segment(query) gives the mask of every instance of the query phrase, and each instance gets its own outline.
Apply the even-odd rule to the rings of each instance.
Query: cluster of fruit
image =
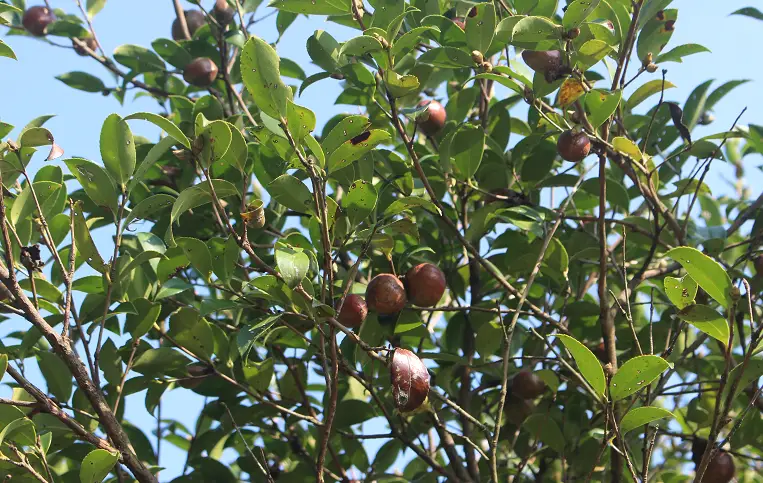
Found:
[[[211,86],[217,78],[219,70],[215,62],[207,57],[200,57],[194,59],[183,68],[183,77],[186,82],[197,87],[205,88]],[[34,36],[41,37],[46,35],[48,26],[56,20],[55,13],[46,6],[33,6],[26,9],[22,18],[22,23],[25,29]],[[211,14],[219,25],[226,26],[234,19],[235,13],[234,9],[229,6],[227,0],[217,0]],[[204,13],[198,10],[186,10],[184,14],[185,22],[191,38],[197,30],[207,23]],[[73,40],[73,47],[77,54],[84,56],[90,55],[88,50],[94,53],[98,46],[97,40],[93,37]],[[186,39],[180,19],[175,19],[172,25],[172,38],[177,41]]]

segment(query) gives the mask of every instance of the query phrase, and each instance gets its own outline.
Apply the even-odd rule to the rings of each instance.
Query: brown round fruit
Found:
[[[446,287],[446,282],[444,274],[437,266],[430,263],[422,263],[411,268],[406,274],[405,281],[407,288],[407,293],[410,300],[416,305],[423,307],[431,307],[437,304],[444,294]]]
[[[403,310],[407,301],[406,292],[403,283],[396,276],[389,274],[379,274],[373,278],[367,287],[366,294],[366,302],[369,309],[374,311],[381,315],[393,315]]]
[[[46,35],[46,31],[49,24],[53,23],[56,19],[56,17],[52,10],[45,6],[32,6],[25,11],[22,19],[22,23],[26,30],[33,35],[40,37]]]
[[[417,119],[417,123],[420,130],[427,136],[432,136],[438,133],[445,125],[447,118],[446,110],[439,102],[434,100],[430,101],[423,100],[417,106],[422,107],[428,104],[427,112]]]
[[[94,52],[95,52],[98,47],[98,44],[95,38],[89,37],[87,38],[77,39],[86,44],[87,48]],[[72,45],[76,53],[81,56],[87,56],[88,54],[86,50],[79,45],[73,40]]]
[[[728,483],[735,477],[735,466],[733,458],[729,453],[721,450],[717,452],[713,459],[709,463],[703,476],[701,482],[704,483]]]
[[[420,407],[427,398],[430,387],[430,380],[426,365],[414,354],[409,350],[397,348],[393,352],[389,366],[394,402],[398,410],[402,412],[410,412]]]
[[[757,275],[763,277],[763,254],[756,256],[753,263]]]
[[[517,426],[521,425],[523,421],[534,412],[535,406],[531,400],[518,397],[512,394],[512,396],[507,399],[505,413],[508,421]]]
[[[522,52],[522,57],[526,64],[532,69],[537,72],[545,73],[552,72],[557,72],[561,70],[562,66],[562,57],[561,52],[557,50],[547,51],[538,51],[526,50]]]
[[[362,297],[358,295],[353,294],[346,296],[338,317],[338,321],[346,327],[355,328],[359,328],[366,318],[368,311],[367,305]]]
[[[560,135],[557,142],[557,150],[563,159],[572,162],[581,162],[589,153],[591,148],[591,144],[590,140],[586,134],[582,132],[578,133],[574,133],[570,130],[566,130]]]
[[[513,379],[511,389],[513,394],[518,397],[526,399],[534,399],[542,394],[546,388],[545,382],[539,377],[529,371],[523,370],[516,374]]]
[[[187,26],[191,37],[193,37],[194,33],[205,23],[205,16],[200,10],[186,10],[184,13]],[[186,40],[180,22],[176,17],[172,24],[172,38],[177,41],[180,40]]]
[[[222,26],[226,26],[234,19],[235,15],[235,10],[228,4],[227,0],[217,0],[212,12],[215,18]]]
[[[193,85],[200,87],[207,87],[214,83],[218,73],[218,68],[214,62],[210,59],[205,57],[201,57],[194,60],[185,67],[183,76],[185,81]]]

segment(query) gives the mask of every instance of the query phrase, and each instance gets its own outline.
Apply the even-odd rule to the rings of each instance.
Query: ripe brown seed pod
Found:
[[[649,63],[646,67],[646,71],[650,73],[653,73],[657,71],[658,67],[657,65],[653,63]]]
[[[591,146],[590,140],[586,134],[582,132],[578,133],[574,133],[570,130],[565,131],[559,136],[557,144],[557,149],[562,158],[568,161],[575,162],[580,162],[589,154]]]
[[[379,274],[373,278],[367,287],[366,294],[366,303],[369,309],[374,311],[381,315],[393,315],[403,310],[407,301],[406,292],[403,283],[395,276],[391,274]]]
[[[183,75],[184,80],[190,84],[200,87],[207,87],[214,83],[218,73],[218,67],[211,59],[204,57],[195,59],[185,67]]]
[[[346,327],[355,328],[359,328],[366,318],[368,311],[366,303],[361,296],[354,294],[350,294],[345,299],[338,317],[338,321]]]
[[[429,374],[425,365],[418,357],[409,350],[397,348],[392,353],[389,366],[393,397],[396,408],[402,412],[410,412],[420,407],[427,398],[430,387],[430,381]]]
[[[409,299],[416,305],[423,307],[431,307],[437,304],[444,294],[446,287],[446,282],[444,274],[437,266],[430,263],[423,263],[413,267],[406,273],[405,282]]]
[[[526,64],[532,69],[537,72],[547,73],[560,71],[562,67],[562,54],[559,50],[543,51],[538,51],[526,50],[522,52],[522,57]]]
[[[203,26],[206,20],[204,14],[198,10],[186,10],[184,13],[186,22],[190,36],[193,37],[194,33],[202,26]],[[173,40],[186,40],[184,35],[182,29],[179,19],[176,18],[172,24],[172,36]]]
[[[217,21],[223,26],[227,25],[234,19],[236,11],[228,4],[227,0],[216,0],[215,6],[213,8],[212,13]]]
[[[32,6],[25,11],[22,18],[22,23],[25,29],[34,36],[40,37],[46,35],[47,27],[57,19],[53,11],[46,6]]]
[[[95,38],[89,37],[85,38],[77,39],[84,42],[88,49],[95,52],[98,47],[98,44]],[[72,45],[76,53],[80,56],[86,56],[88,55],[87,51],[76,42],[72,39]]]
[[[701,483],[728,483],[735,477],[735,464],[732,456],[723,450],[718,450],[715,455],[708,465],[702,478]],[[695,461],[698,468],[702,457],[701,452]],[[697,457],[695,453],[695,458]]]
[[[447,118],[446,110],[439,102],[434,100],[430,101],[420,101],[419,106],[423,106],[429,103],[427,113],[418,118],[416,121],[420,130],[427,136],[432,136],[438,133],[445,125]]]
[[[517,373],[512,380],[511,390],[514,395],[524,399],[533,399],[543,394],[546,388],[546,384],[541,378],[529,371],[524,370]]]

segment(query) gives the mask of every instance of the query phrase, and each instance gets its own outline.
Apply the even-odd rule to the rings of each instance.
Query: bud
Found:
[[[428,371],[424,364],[415,354],[405,349],[396,348],[392,353],[389,366],[393,397],[396,408],[401,412],[412,412],[421,406],[427,398],[430,387],[430,380]]]
[[[645,57],[643,61],[643,65],[646,66],[653,62],[653,56],[652,52],[648,52]]]
[[[657,71],[658,67],[657,65],[653,63],[649,63],[646,67],[646,71],[650,73],[653,73]]]
[[[481,67],[484,72],[488,73],[492,72],[493,68],[493,65],[489,62],[485,61],[481,63]]]
[[[474,63],[479,65],[483,63],[484,58],[481,52],[475,50],[471,52],[471,57]]]

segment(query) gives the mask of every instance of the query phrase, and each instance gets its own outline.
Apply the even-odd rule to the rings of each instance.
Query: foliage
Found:
[[[708,51],[702,45],[670,43],[679,13],[665,0],[510,1],[276,0],[266,8],[256,1],[201,2],[207,21],[188,38],[155,40],[150,48],[125,43],[108,58],[96,42],[91,20],[107,2],[88,0],[77,13],[57,10],[46,36],[70,38],[75,51],[100,63],[110,76],[81,72],[60,73],[56,78],[74,89],[108,95],[123,104],[132,88],[157,101],[157,111],[105,118],[99,140],[101,161],[64,156],[42,117],[19,129],[0,122],[2,261],[0,272],[3,320],[24,320],[29,329],[4,338],[0,366],[14,397],[0,401],[0,468],[15,481],[155,481],[162,465],[152,436],[188,452],[186,471],[174,481],[561,481],[644,481],[698,481],[718,449],[734,451],[740,480],[749,481],[763,452],[760,389],[763,198],[749,199],[742,183],[744,159],[763,152],[763,127],[751,124],[699,138],[695,127],[712,122],[710,113],[741,80],[700,84],[683,104],[664,101],[674,84],[661,66]],[[339,313],[348,294],[360,294],[377,273],[403,274],[424,261],[440,266],[448,288],[436,307],[407,306],[397,315],[369,313],[359,328],[346,328]],[[250,33],[257,12],[274,10],[280,40],[298,15],[328,16],[328,27],[312,34],[305,48],[320,72],[309,76],[274,45]],[[431,381],[427,400],[415,411],[399,412],[388,367],[393,348],[408,348],[426,363]],[[190,391],[206,400],[195,427],[187,428],[165,412],[156,431],[125,420],[125,405],[142,404],[156,416],[168,391]],[[323,119],[299,103],[331,81],[345,88],[336,102],[363,113]],[[733,163],[739,176],[737,197],[713,194],[705,182],[719,163]],[[184,83],[184,68],[198,57],[212,58],[220,72],[209,87]],[[561,132],[571,129],[588,141],[581,163],[562,162],[556,147]],[[24,0],[0,1],[0,22],[12,35],[24,35]],[[522,51],[561,51],[552,68],[532,71],[522,62]],[[445,104],[447,123],[428,118],[432,97]],[[21,368],[36,362],[47,384],[35,386]],[[132,133],[141,121],[163,132],[153,141]],[[356,29],[353,37],[341,42],[329,32],[334,24]],[[693,441],[711,441],[688,471]],[[16,58],[9,45],[0,40],[0,56]],[[751,6],[733,13],[762,19]],[[384,440],[377,452],[371,450],[370,440]]]

